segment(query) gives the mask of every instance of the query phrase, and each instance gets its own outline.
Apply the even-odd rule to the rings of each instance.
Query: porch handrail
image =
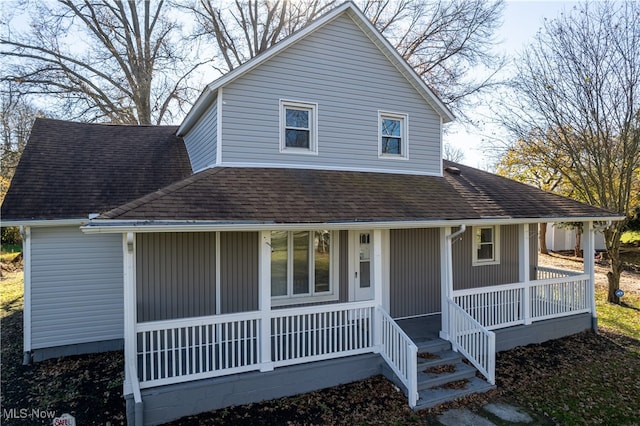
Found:
[[[587,312],[591,310],[588,299],[588,287],[590,280],[589,274],[567,275],[561,277],[500,285],[480,287],[462,290],[454,290],[452,294],[453,301],[477,321],[489,330],[508,327],[542,320]]]
[[[576,280],[586,278],[590,278],[588,274],[579,273],[581,274],[567,275],[563,277],[559,277],[541,280],[534,280],[526,282],[522,282],[489,286],[485,286],[468,289],[454,290],[453,293],[454,296],[461,296],[486,293],[489,290],[493,290],[498,289],[502,290],[521,289],[539,285],[561,283],[567,282],[567,278],[571,278],[571,280]]]
[[[219,315],[204,316],[174,319],[139,322],[135,325],[136,332],[146,332],[163,330],[167,328],[179,328],[200,326],[226,322],[231,322],[251,320],[260,318],[262,314],[260,311],[249,311],[245,312]]]
[[[458,351],[464,355],[492,385],[495,385],[495,359],[496,355],[495,346],[495,333],[489,330],[477,321],[462,308],[449,298],[448,300],[449,310],[449,339],[455,351]]]
[[[381,355],[386,362],[407,389],[409,404],[412,408],[416,406],[418,397],[417,378],[417,347],[410,338],[390,316],[384,309],[378,306],[376,311],[382,316],[382,328],[381,332],[382,342]]]
[[[546,279],[564,277],[581,275],[585,273],[578,271],[566,270],[562,269],[543,266],[536,266],[535,269],[537,273],[536,279],[540,280],[541,279]]]

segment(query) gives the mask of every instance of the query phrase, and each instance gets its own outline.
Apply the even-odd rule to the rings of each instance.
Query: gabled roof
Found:
[[[280,41],[266,51],[255,57],[211,83],[205,88],[193,107],[186,116],[178,130],[179,135],[185,135],[210,106],[216,97],[219,89],[242,76],[271,58],[332,21],[343,14],[347,14],[380,50],[398,70],[434,109],[442,117],[443,124],[454,120],[453,114],[448,108],[428,86],[389,42],[371,23],[358,7],[350,1],[342,4],[288,37]]]
[[[535,219],[599,218],[612,219],[617,215],[489,173],[456,164],[461,174],[445,173],[444,177],[381,173],[269,168],[216,168],[203,171],[175,184],[103,214],[99,219],[113,219],[148,224],[153,222],[196,221],[245,224],[265,223],[274,224],[390,222],[418,222]],[[446,161],[445,166],[455,165]]]
[[[181,139],[176,136],[177,126],[132,126],[77,123],[47,119],[36,119],[28,142],[1,208],[2,221],[39,220],[86,219],[90,213],[99,213],[110,209],[187,177],[192,173],[185,147]]]

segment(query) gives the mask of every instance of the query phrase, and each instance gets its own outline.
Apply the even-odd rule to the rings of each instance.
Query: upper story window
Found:
[[[473,244],[473,265],[496,264],[500,263],[499,234],[499,226],[481,226],[473,228],[474,235]]]
[[[408,159],[408,118],[407,114],[390,113],[379,111],[379,157],[402,159]]]
[[[280,100],[280,151],[290,153],[317,154],[317,104],[314,103]]]
[[[332,232],[325,230],[316,230],[314,231],[272,231],[271,236],[271,288],[272,304],[277,305],[320,301],[337,299],[337,294],[334,290],[334,282],[333,275],[334,267],[332,259],[336,246]]]

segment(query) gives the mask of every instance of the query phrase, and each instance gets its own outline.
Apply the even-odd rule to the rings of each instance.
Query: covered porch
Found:
[[[126,393],[131,394],[138,407],[137,412],[142,412],[142,390],[251,372],[267,372],[296,365],[377,353],[403,386],[412,407],[418,403],[417,374],[417,351],[421,341],[441,339],[451,342],[453,349],[466,357],[491,383],[495,383],[495,352],[506,348],[501,337],[513,332],[514,327],[527,327],[528,332],[535,334],[550,327],[542,325],[548,321],[569,316],[581,317],[576,328],[590,322],[593,314],[593,266],[586,262],[582,274],[536,267],[530,261],[529,224],[520,224],[518,228],[518,250],[520,282],[454,290],[452,247],[457,234],[465,229],[440,228],[439,233],[441,270],[442,313],[395,320],[388,314],[385,292],[393,291],[393,283],[385,282],[386,273],[383,259],[388,251],[382,229],[373,229],[370,251],[370,273],[371,297],[367,300],[334,300],[303,306],[273,306],[271,284],[271,231],[259,231],[256,257],[258,286],[256,309],[239,312],[157,320],[148,320],[138,312],[136,286],[137,269],[143,267],[136,255],[137,238],[133,232],[125,234],[123,240],[125,259],[125,333]],[[220,269],[216,267],[215,278],[220,279]],[[220,242],[214,244],[219,254]],[[586,238],[587,253],[590,238]]]

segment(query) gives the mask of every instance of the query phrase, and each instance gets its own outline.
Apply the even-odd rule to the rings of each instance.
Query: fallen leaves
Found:
[[[430,367],[424,370],[425,373],[441,374],[448,373],[453,373],[457,370],[456,369],[455,365],[449,364],[444,364],[446,365],[442,365]]]

